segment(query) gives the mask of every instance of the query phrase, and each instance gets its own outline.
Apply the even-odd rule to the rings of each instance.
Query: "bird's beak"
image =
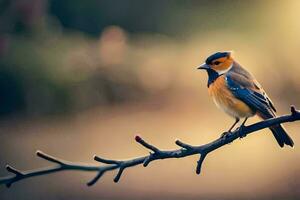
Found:
[[[198,69],[202,69],[206,70],[210,68],[210,66],[208,64],[204,63],[202,64],[196,68]]]

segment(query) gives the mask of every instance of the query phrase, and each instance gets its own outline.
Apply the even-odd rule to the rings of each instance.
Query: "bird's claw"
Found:
[[[245,126],[243,125],[242,125],[236,129],[236,132],[237,130],[240,138],[240,139],[246,137],[247,133],[246,135],[243,130],[244,130]]]
[[[225,139],[228,137],[231,132],[229,131],[225,131],[227,132],[223,132],[220,136],[220,138]]]

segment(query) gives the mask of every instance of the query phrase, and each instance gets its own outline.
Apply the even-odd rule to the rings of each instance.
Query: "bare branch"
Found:
[[[159,149],[143,140],[140,136],[135,136],[135,138],[136,142],[137,142],[146,148],[150,149],[151,150],[155,153],[159,153],[160,151]]]
[[[9,165],[6,166],[7,171],[15,175],[0,178],[0,185],[4,184],[9,187],[16,182],[28,178],[54,173],[65,170],[73,170],[97,172],[96,176],[86,184],[89,186],[94,185],[106,172],[111,171],[118,170],[117,174],[114,179],[114,182],[118,182],[120,179],[123,173],[127,168],[142,164],[146,167],[151,162],[157,160],[173,158],[180,158],[195,155],[200,155],[199,161],[197,162],[196,173],[200,174],[203,162],[207,155],[217,149],[225,145],[234,141],[242,135],[245,136],[249,134],[278,124],[300,120],[300,112],[293,106],[291,106],[291,112],[289,115],[285,115],[263,121],[247,126],[240,130],[236,130],[233,132],[229,133],[224,137],[219,138],[207,144],[196,146],[189,145],[178,140],[174,143],[182,148],[178,149],[172,150],[165,150],[163,151],[152,145],[147,142],[139,136],[134,137],[137,142],[147,149],[151,151],[149,155],[126,160],[119,160],[105,159],[95,155],[93,159],[105,165],[83,164],[82,162],[81,164],[63,160],[37,150],[37,156],[55,164],[54,166],[26,171],[21,171]]]
[[[114,179],[114,182],[118,182],[120,179],[123,172],[125,168],[126,167],[122,167],[122,165],[119,169],[119,170],[117,174]]]
[[[91,186],[95,184],[104,174],[106,171],[102,170],[99,170],[98,173],[92,180],[87,183],[87,186]]]
[[[106,159],[102,158],[96,155],[94,156],[94,160],[105,164],[113,164],[118,165],[122,162],[121,161]]]
[[[13,167],[9,165],[6,165],[6,167],[7,171],[8,171],[15,174],[17,176],[23,176],[24,174],[20,171]]]
[[[196,173],[199,174],[201,173],[202,165],[203,162],[207,154],[204,153],[200,155],[200,158],[198,162],[197,161]]]
[[[45,153],[41,151],[38,150],[36,153],[37,156],[48,161],[61,165],[65,165],[64,161],[61,160]]]
[[[180,141],[181,140],[176,140],[175,143],[177,145],[188,150],[192,150],[194,147],[188,144],[186,144]]]

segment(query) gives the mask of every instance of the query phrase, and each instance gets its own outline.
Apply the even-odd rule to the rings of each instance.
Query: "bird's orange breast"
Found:
[[[226,83],[225,76],[223,75],[219,77],[214,81],[214,82],[210,84],[208,90],[214,101],[217,106],[222,109],[228,114],[232,116],[232,117],[239,118],[249,117],[254,115],[254,113],[250,107],[242,101],[236,98],[228,88]]]

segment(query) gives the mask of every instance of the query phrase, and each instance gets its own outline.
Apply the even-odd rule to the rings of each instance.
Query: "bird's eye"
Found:
[[[214,62],[215,65],[218,65],[222,62],[217,61]]]

